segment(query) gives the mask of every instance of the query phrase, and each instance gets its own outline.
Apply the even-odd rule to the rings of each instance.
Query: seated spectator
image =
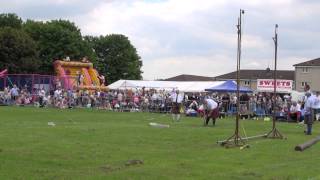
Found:
[[[195,116],[193,117],[197,116],[197,111],[193,110],[195,109],[190,109],[190,108],[186,110],[186,116]]]
[[[288,113],[288,121],[291,121],[294,117],[298,123],[299,121],[300,123],[301,112],[301,108],[300,104],[296,103],[298,102],[293,101],[291,107],[290,106],[290,111]]]
[[[198,109],[198,104],[194,99],[191,104],[190,103],[189,108],[194,110],[197,111]]]
[[[186,112],[186,115],[189,116],[197,116],[198,104],[195,100],[193,101],[192,102],[189,106]]]

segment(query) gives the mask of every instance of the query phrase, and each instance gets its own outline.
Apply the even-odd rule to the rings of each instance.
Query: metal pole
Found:
[[[276,94],[277,84],[277,53],[278,39],[277,30],[278,26],[276,23],[275,28],[275,37],[273,39],[275,46],[275,55],[274,59],[275,57],[274,66],[274,95],[273,112],[273,129],[275,129],[276,115],[276,106],[277,98]]]
[[[239,100],[238,98],[239,94],[238,96],[239,86],[239,75],[240,53],[240,40],[241,32],[240,34],[241,30],[241,22],[240,24],[241,20],[240,21],[241,17],[241,14],[240,12],[240,17],[238,18],[237,33],[237,64],[236,83],[237,81],[237,107],[236,120],[235,137],[236,135],[235,141],[238,141],[239,131],[239,112],[238,110],[239,108],[238,104]]]
[[[241,25],[242,27],[242,14],[244,14],[244,10],[240,9],[240,15],[238,19],[237,30],[237,69],[236,73],[237,89],[237,101],[236,106],[237,106],[236,118],[236,122],[235,133],[227,139],[223,141],[220,141],[222,146],[230,147],[234,146],[233,147],[245,145],[245,143],[244,139],[240,137],[239,130],[240,108],[240,104],[239,100],[240,98],[240,73],[241,53],[241,44],[242,34],[242,30]]]
[[[273,77],[274,75],[274,87],[273,110],[273,123],[272,130],[268,133],[267,137],[272,138],[278,138],[283,139],[284,137],[276,127],[276,97],[277,81],[277,55],[278,39],[277,28],[278,30],[278,26],[276,23],[275,28],[275,37],[273,37],[273,39],[275,46],[275,51],[274,72]]]
[[[237,56],[238,54],[237,61],[237,107],[236,124],[236,129],[235,131],[236,137],[239,137],[239,128],[240,110],[239,112],[240,106],[240,101],[239,103],[240,97],[240,75],[241,53],[241,49],[242,31],[242,14],[244,14],[244,10],[240,9],[240,15],[238,21],[238,27],[237,25],[238,31],[238,51]],[[238,141],[238,138],[235,140]]]

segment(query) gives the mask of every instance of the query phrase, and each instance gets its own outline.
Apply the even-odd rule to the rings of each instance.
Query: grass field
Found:
[[[230,136],[234,130],[234,119],[219,120],[215,127],[203,127],[199,118],[184,118],[178,123],[172,123],[169,115],[145,113],[128,113],[108,112],[96,110],[78,109],[70,110],[44,109],[21,107],[0,107],[0,179],[151,179],[320,179],[319,169],[320,163],[320,143],[303,152],[294,152],[294,146],[307,140],[319,134],[320,129],[318,123],[314,124],[314,131],[312,136],[304,136],[303,127],[293,123],[278,123],[278,127],[288,140],[255,139],[249,142],[250,148],[241,150],[237,148],[226,149],[216,144],[216,141]],[[271,129],[271,122],[245,120],[241,122],[248,136],[266,133]],[[148,126],[151,121],[166,124],[170,124],[170,128],[159,129]],[[144,164],[126,165],[127,160],[142,160]],[[48,122],[54,122],[56,126],[48,126]]]

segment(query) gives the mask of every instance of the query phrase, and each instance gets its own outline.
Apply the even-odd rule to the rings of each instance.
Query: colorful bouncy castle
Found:
[[[78,89],[97,90],[101,90],[106,91],[107,87],[105,86],[104,77],[99,75],[96,69],[93,68],[93,64],[89,62],[68,61],[64,61],[58,60],[54,62],[54,66],[56,74],[58,78],[61,82],[62,83],[61,85],[66,89]]]

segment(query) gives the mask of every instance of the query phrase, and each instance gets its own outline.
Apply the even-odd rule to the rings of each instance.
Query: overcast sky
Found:
[[[319,57],[320,39],[320,25],[317,20],[320,16],[320,1],[316,0],[9,0],[1,0],[0,12],[5,13],[13,12],[24,19],[48,20],[61,18],[74,21],[81,30],[83,35],[125,34],[136,48],[143,61],[143,78],[149,80],[170,77],[181,74],[189,74],[209,76],[215,76],[236,70],[236,25],[240,7],[245,10],[243,22],[242,69],[264,69],[268,67],[273,68],[274,48],[272,38],[274,34],[274,25],[279,23],[279,40],[278,65],[279,69],[292,70],[293,64]]]

